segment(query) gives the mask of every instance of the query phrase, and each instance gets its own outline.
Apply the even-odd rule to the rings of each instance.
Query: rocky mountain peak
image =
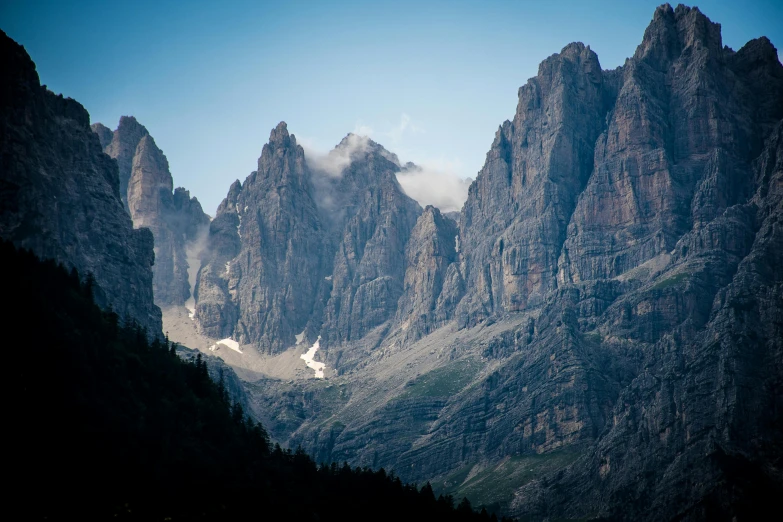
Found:
[[[33,85],[40,86],[40,80],[34,63],[26,51],[24,47],[8,37],[6,33],[0,29],[0,66],[6,71],[14,71],[15,76],[7,77],[13,81],[5,81],[0,84],[3,94],[9,94],[16,90],[28,88]],[[0,101],[4,105],[13,99],[9,97],[3,96]]]
[[[761,37],[748,41],[738,52],[737,59],[742,61],[748,69],[750,69],[764,65],[770,65],[779,62],[777,49],[767,37]]]
[[[141,135],[148,134],[146,127],[139,123],[135,116],[122,115],[120,118],[117,130],[120,134],[134,135]]]
[[[663,69],[674,60],[687,48],[715,58],[722,56],[722,41],[720,24],[711,22],[697,7],[688,7],[681,4],[674,10],[668,3],[656,8],[653,19],[645,31],[642,43],[638,46],[633,58],[637,61],[647,63],[659,70]]]
[[[210,226],[208,255],[199,276],[196,318],[201,332],[214,337],[232,336],[238,341],[255,345],[260,351],[277,353],[291,346],[299,333],[312,340],[321,332],[323,348],[363,336],[368,331],[392,319],[403,287],[405,243],[421,210],[417,203],[404,194],[395,177],[400,168],[397,158],[380,145],[363,136],[348,134],[320,163],[314,159],[312,167],[307,163],[302,149],[282,122],[272,132],[258,162],[258,169],[243,182],[234,182]]]
[[[196,197],[191,197],[189,191],[183,187],[177,187],[174,191],[172,200],[173,206],[173,210],[170,221],[174,230],[184,235],[186,241],[198,241],[205,234],[210,222],[209,217],[203,210],[202,206]],[[189,268],[198,269],[198,266]],[[197,256],[201,252],[196,252]]]
[[[296,143],[295,135],[288,133],[286,122],[280,122],[270,133],[269,142],[263,146],[257,170],[249,175],[244,183],[234,181],[210,226],[207,253],[199,273],[196,318],[201,333],[218,338],[231,336],[237,341],[255,345],[263,352],[278,352],[294,344],[295,338],[306,326],[316,293],[323,278],[319,254],[323,248],[323,237],[303,148]]]
[[[421,214],[412,230],[407,244],[405,261],[406,269],[403,284],[403,292],[397,304],[395,323],[402,331],[407,342],[414,341],[434,330],[443,322],[443,318],[437,316],[437,306],[450,268],[456,259],[456,239],[458,230],[455,222],[447,218],[434,206],[428,205]]]
[[[277,147],[286,147],[290,145],[292,136],[288,131],[286,121],[281,121],[270,133],[268,144]],[[292,146],[296,146],[296,142],[294,137]]]
[[[127,199],[130,212],[136,227],[148,226],[162,217],[172,205],[173,180],[170,173],[167,159],[149,134],[145,134],[140,140],[133,157],[131,178],[129,182]]]
[[[106,148],[111,142],[113,138],[113,132],[103,124],[98,122],[91,125],[92,131],[97,134],[102,148]]]
[[[307,168],[302,147],[297,144],[295,136],[289,133],[285,122],[281,122],[271,131],[269,141],[263,146],[261,155],[258,160],[257,177],[264,177],[270,176],[287,181],[296,185],[307,183],[305,172]],[[255,175],[248,180],[255,180]]]
[[[135,117],[131,116],[122,116],[110,142],[104,146],[104,151],[110,156],[116,160],[119,171],[120,196],[127,209],[128,202],[127,193],[133,167],[134,156],[139,143],[143,137],[149,134],[147,130],[143,125],[139,124]]]
[[[761,37],[749,41],[736,52],[726,51],[730,68],[738,75],[760,87],[764,83],[778,84],[783,76],[783,67],[778,57],[778,51],[768,38]]]
[[[226,198],[221,202],[220,207],[223,207],[228,204],[230,209],[233,210],[234,205],[239,197],[240,192],[242,192],[242,182],[238,180],[235,180],[228,189],[228,194],[226,194]],[[256,172],[249,174],[252,176],[256,174]]]
[[[538,70],[538,75],[534,80],[544,92],[564,82],[563,76],[571,76],[577,73],[577,69],[584,71],[593,82],[600,83],[601,79],[601,67],[597,55],[587,46],[580,42],[572,42],[563,48],[560,53],[555,53],[540,63]]]
[[[517,109],[513,120],[504,122],[498,129],[482,169],[471,187],[460,218],[460,242],[466,247],[461,253],[465,263],[446,284],[447,303],[460,302],[455,312],[460,325],[472,325],[479,319],[500,311],[518,311],[542,305],[544,295],[556,286],[552,261],[557,258],[565,234],[569,216],[592,170],[594,145],[604,126],[604,120],[613,100],[607,89],[607,80],[596,55],[590,48],[579,42],[568,45],[542,62],[537,75],[519,89]],[[468,294],[460,300],[463,284]]]
[[[329,152],[330,156],[344,156],[348,163],[354,161],[360,161],[364,159],[369,155],[377,155],[382,157],[400,167],[401,164],[397,155],[389,151],[384,147],[367,136],[348,133],[332,151]]]

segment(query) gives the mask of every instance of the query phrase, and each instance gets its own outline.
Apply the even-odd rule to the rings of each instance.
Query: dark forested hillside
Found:
[[[455,508],[450,497],[435,498],[428,484],[419,489],[383,472],[336,465],[317,465],[305,454],[270,446],[264,427],[249,420],[240,407],[231,405],[223,384],[210,381],[204,361],[189,363],[180,360],[169,343],[149,343],[144,330],[120,324],[116,314],[100,310],[92,300],[92,277],[82,278],[51,261],[41,262],[29,251],[18,251],[9,243],[0,241],[0,255],[12,276],[4,294],[14,300],[3,316],[8,336],[6,363],[11,377],[6,394],[6,438],[3,469],[11,484],[11,511],[23,514],[25,519],[78,519],[197,520],[366,520],[390,517],[409,520],[491,520],[490,516],[472,511],[466,500]]]

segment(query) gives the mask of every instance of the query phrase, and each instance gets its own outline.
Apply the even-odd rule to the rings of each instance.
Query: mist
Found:
[[[343,171],[351,162],[353,158],[366,152],[370,140],[367,136],[350,133],[331,151],[325,152],[316,148],[307,140],[299,140],[304,150],[308,165],[312,170],[321,171],[327,175],[336,178],[341,177]]]
[[[423,207],[433,205],[443,212],[460,211],[467,197],[472,178],[460,178],[453,170],[436,165],[426,163],[422,166],[409,164],[397,174],[398,181],[407,195],[414,199]]]
[[[415,162],[402,163],[396,153],[387,151],[384,146],[382,153],[391,161],[402,168],[397,174],[397,179],[405,193],[424,207],[431,204],[444,212],[459,211],[467,198],[471,178],[462,177],[457,173],[461,170],[459,162],[440,160],[424,160],[419,164]],[[370,136],[358,133],[373,134],[372,128],[357,125],[357,129],[350,133],[333,149],[327,152],[317,146],[308,138],[298,138],[298,142],[303,147],[308,165],[315,174],[321,174],[328,178],[339,178],[350,162],[366,152],[371,142]],[[324,181],[322,176],[314,175],[313,181],[319,194],[319,206],[331,207],[331,199],[327,191],[319,190]],[[401,132],[410,126],[410,120],[404,114],[399,131],[393,129],[384,135],[396,141],[394,131]]]

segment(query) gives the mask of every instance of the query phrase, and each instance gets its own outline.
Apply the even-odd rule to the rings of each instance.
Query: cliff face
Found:
[[[253,344],[262,352],[277,353],[296,344],[296,336],[302,333],[311,341],[323,334],[323,346],[336,345],[358,338],[392,318],[403,287],[405,244],[420,209],[401,189],[394,174],[400,169],[396,159],[376,143],[362,141],[362,147],[346,152],[340,148],[359,138],[350,136],[333,153],[346,153],[346,163],[336,175],[309,168],[301,148],[282,122],[272,131],[269,143],[264,146],[257,168],[243,183],[234,183],[210,227],[208,253],[199,275],[196,318],[200,331],[214,338],[232,337],[242,343]]]
[[[360,337],[335,337],[344,347],[331,348],[326,362],[338,368],[330,384],[301,383],[279,395],[269,383],[258,398],[278,406],[288,421],[275,428],[275,436],[303,445],[320,459],[393,468],[407,480],[430,480],[444,490],[473,496],[473,501],[495,501],[516,515],[537,518],[684,519],[751,518],[782,489],[780,463],[783,288],[775,268],[783,256],[780,239],[783,69],[769,40],[760,37],[736,52],[721,45],[720,29],[695,8],[664,6],[658,8],[635,54],[616,70],[603,71],[595,54],[582,44],[571,44],[542,63],[538,75],[520,89],[516,116],[501,126],[460,215],[456,242],[451,224],[433,209],[425,209],[406,239],[403,282],[393,320],[382,329],[361,329],[363,316],[329,324],[324,335],[360,327]],[[336,255],[359,260],[361,250],[340,247]]]
[[[154,259],[152,234],[147,230],[134,230],[120,198],[117,165],[102,152],[99,139],[90,129],[88,113],[76,101],[55,95],[41,86],[33,63],[22,47],[0,32],[0,68],[2,72],[0,105],[0,235],[18,247],[30,249],[41,258],[50,258],[76,269],[83,275],[92,274],[96,283],[95,298],[100,306],[113,308],[123,319],[136,321],[153,336],[161,333],[161,311],[153,303],[152,270]]]
[[[98,136],[107,154],[116,160],[120,173],[120,190],[126,207],[135,227],[149,229],[154,237],[155,257],[153,285],[155,301],[159,306],[182,305],[192,295],[188,275],[187,251],[189,246],[200,240],[209,225],[209,218],[203,211],[197,199],[191,198],[185,188],[178,188],[173,192],[173,180],[166,157],[145,128],[132,117],[123,116],[117,129],[109,140],[110,131],[100,123],[93,124],[92,129]]]
[[[273,131],[258,161],[258,170],[250,175],[243,184],[235,183],[222,203],[210,228],[208,262],[203,263],[199,278],[196,319],[203,333],[215,337],[233,336],[239,342],[256,344],[263,352],[274,352],[295,344],[295,335],[304,330],[313,306],[314,297],[323,278],[320,255],[324,238],[310,186],[309,174],[302,149],[282,122]]]
[[[760,112],[756,92],[760,86],[757,81],[735,73],[737,57],[722,48],[719,25],[712,23],[696,9],[679,8],[676,12],[670,9],[659,9],[635,54],[622,70],[622,84],[608,127],[597,142],[593,173],[574,214],[560,261],[560,280],[572,282],[615,277],[658,255],[671,251],[678,240],[689,230],[701,228],[721,214],[726,207],[747,199],[753,188],[750,184],[750,162],[779,115],[781,108],[772,106]],[[768,66],[761,65],[759,73],[771,72]],[[775,103],[762,95],[762,103]]]
[[[395,321],[406,334],[407,340],[414,341],[431,332],[437,326],[443,323],[442,318],[436,317],[436,308],[448,275],[449,266],[456,260],[456,241],[458,230],[457,223],[442,215],[437,208],[428,205],[420,216],[413,229],[406,247],[405,270],[402,295],[397,304]]]
[[[594,448],[561,476],[531,483],[519,491],[513,503],[516,513],[537,516],[574,516],[591,513],[634,519],[674,519],[695,520],[764,518],[781,489],[779,460],[783,425],[781,383],[783,373],[782,324],[783,281],[777,267],[783,260],[783,231],[780,226],[783,201],[783,124],[781,120],[754,164],[755,195],[748,201],[725,210],[722,216],[709,224],[709,234],[699,234],[698,244],[709,238],[743,242],[747,255],[728,266],[727,284],[713,294],[707,322],[698,326],[689,318],[645,352],[645,365],[619,397],[612,411],[612,420]],[[687,275],[678,286],[687,293],[700,290],[702,274]],[[690,239],[678,243],[679,252],[695,243]],[[566,492],[582,491],[578,500]]]
[[[621,83],[605,128],[596,141],[592,172],[572,214],[558,262],[558,293],[546,308],[577,316],[573,327],[588,337],[572,345],[598,343],[597,349],[625,367],[631,382],[615,379],[619,395],[604,394],[608,409],[595,448],[560,478],[549,477],[523,489],[514,501],[517,513],[556,516],[584,516],[594,514],[637,519],[710,518],[718,513],[752,517],[754,499],[779,471],[767,466],[779,441],[780,367],[780,322],[776,320],[781,296],[778,278],[768,270],[783,254],[775,237],[780,201],[774,187],[780,168],[780,119],[783,115],[783,69],[767,39],[754,40],[737,52],[722,47],[719,28],[696,9],[659,7],[641,45],[620,71]],[[563,492],[590,491],[587,495],[564,497]],[[578,299],[564,298],[565,292],[577,292]],[[612,375],[599,365],[596,369],[606,377]]]
[[[323,327],[327,344],[337,345],[360,339],[373,329],[387,322],[393,317],[403,288],[406,266],[405,247],[421,210],[418,204],[405,194],[396,179],[396,174],[400,169],[397,159],[377,143],[364,139],[359,147],[350,154],[350,162],[337,178],[329,179],[335,205],[331,213],[337,216],[325,219],[331,226],[332,243],[334,250],[331,277],[331,289],[324,313]],[[360,138],[350,135],[334,150],[338,152],[351,141]]]
[[[120,120],[118,128],[114,132],[111,141],[104,145],[107,135],[102,129],[106,127],[101,124],[96,124],[94,129],[99,133],[104,150],[108,155],[116,160],[119,170],[119,187],[121,198],[124,204],[128,209],[128,188],[132,174],[134,159],[138,145],[142,138],[148,134],[148,130],[133,117],[124,116]]]
[[[498,130],[484,166],[471,188],[460,218],[460,240],[463,245],[462,270],[466,285],[466,294],[455,311],[461,325],[472,325],[496,312],[514,312],[540,306],[545,294],[556,287],[556,263],[566,235],[566,229],[578,197],[589,177],[592,169],[595,142],[603,127],[606,113],[611,108],[615,74],[603,74],[596,54],[581,44],[571,44],[539,65],[539,74],[519,90],[519,101],[515,118],[503,124]]]
[[[237,310],[233,298],[236,294],[236,281],[232,282],[233,295],[229,293],[229,279],[231,262],[238,254],[241,248],[241,242],[238,230],[240,224],[237,212],[237,200],[242,188],[240,181],[236,181],[231,187],[227,196],[218,207],[215,217],[210,224],[207,242],[198,274],[194,294],[196,304],[194,318],[201,333],[217,339],[232,337],[237,320]]]
[[[114,135],[112,131],[101,123],[95,123],[90,126],[92,131],[97,134],[102,148],[105,149],[111,144]]]

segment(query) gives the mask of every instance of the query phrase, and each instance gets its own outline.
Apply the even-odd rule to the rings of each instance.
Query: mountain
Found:
[[[97,135],[106,154],[115,159],[119,168],[120,194],[136,228],[148,228],[154,237],[155,263],[153,267],[153,284],[155,303],[162,308],[174,305],[183,305],[190,297],[194,281],[189,281],[189,263],[198,263],[198,252],[209,225],[209,219],[196,198],[191,198],[188,191],[180,187],[175,190],[167,159],[148,132],[134,117],[122,116],[118,128],[113,132],[99,122],[90,126]]]
[[[136,322],[147,329],[149,335],[159,335],[161,331],[161,310],[153,303],[152,268],[154,262],[153,235],[147,229],[134,229],[120,198],[120,186],[117,164],[102,152],[98,137],[91,131],[88,112],[76,101],[54,94],[41,85],[34,64],[23,48],[0,32],[0,68],[2,72],[0,101],[0,237],[21,248],[29,249],[42,258],[53,259],[77,270],[86,278],[90,273],[96,282],[95,299],[100,306],[115,310],[123,320]]]
[[[196,321],[201,331],[217,339],[231,337],[243,343],[257,343],[264,351],[277,351],[295,343],[294,336],[304,329],[323,275],[319,256],[324,238],[312,192],[303,150],[288,132],[285,124],[281,122],[273,131],[258,161],[258,170],[250,175],[243,184],[235,182],[221,204],[210,227],[205,260],[199,272],[197,287]]]
[[[302,249],[296,258],[308,260],[307,297],[311,307],[271,351],[277,359],[237,358],[255,372],[247,385],[253,404],[271,405],[275,414],[264,418],[273,438],[302,446],[318,459],[392,468],[408,480],[432,480],[435,487],[526,518],[686,519],[753,517],[771,492],[780,492],[782,331],[780,277],[774,269],[783,255],[777,236],[780,216],[780,136],[783,114],[783,68],[770,41],[759,37],[736,51],[722,45],[720,29],[695,7],[659,6],[635,54],[616,70],[602,70],[597,54],[581,43],[572,43],[542,62],[537,75],[519,89],[516,114],[500,126],[456,223],[433,208],[422,210],[408,203],[395,180],[400,161],[377,144],[349,135],[325,160],[296,154],[302,163],[296,197],[280,213],[324,239],[317,250]],[[317,335],[327,379],[281,369],[277,361],[295,361]],[[233,235],[235,248],[214,264],[216,271],[248,249],[259,249],[255,238]],[[256,338],[240,329],[237,339],[252,346]],[[260,280],[245,262],[240,276]],[[245,304],[232,297],[233,313],[241,314]],[[285,169],[270,169],[264,177],[282,176]],[[261,284],[256,295],[274,288]],[[220,335],[238,332],[233,324]]]
[[[324,347],[364,337],[368,332],[392,319],[403,288],[405,245],[421,208],[403,192],[394,174],[401,169],[396,158],[375,142],[351,134],[330,153],[342,169],[331,173],[307,163],[303,150],[283,121],[273,130],[258,162],[258,169],[243,182],[234,182],[211,224],[204,262],[198,275],[196,321],[201,333],[216,339],[231,337],[240,343],[254,345],[261,353],[280,353],[306,339],[313,341],[322,333]]]
[[[271,133],[253,174],[231,185],[210,226],[200,256],[188,249],[207,222],[185,190],[174,191],[165,157],[139,122],[124,117],[115,133],[98,124],[89,132],[87,114],[75,102],[58,98],[39,86],[31,60],[12,41],[2,59],[6,75],[2,127],[2,237],[80,270],[95,271],[95,301],[130,318],[154,298],[170,307],[166,328],[211,356],[212,375],[233,368],[222,389],[263,423],[272,440],[301,449],[318,462],[346,462],[353,466],[390,469],[404,481],[431,482],[434,494],[465,496],[476,505],[529,520],[751,520],[764,518],[783,489],[783,236],[783,66],[772,43],[762,36],[735,51],[723,45],[720,28],[695,7],[658,7],[635,52],[621,67],[605,71],[589,46],[574,42],[540,63],[538,74],[519,89],[516,113],[499,127],[459,216],[421,207],[403,191],[396,175],[414,168],[369,138],[349,134],[327,155],[306,154],[282,121]],[[76,390],[74,398],[128,396],[113,387],[125,385],[147,401],[117,409],[122,433],[148,425],[137,420],[151,410],[151,433],[185,439],[181,461],[186,477],[229,484],[260,480],[247,465],[264,446],[231,434],[244,420],[226,424],[226,405],[189,410],[198,437],[163,421],[179,412],[168,385],[190,377],[207,397],[216,397],[204,362],[198,363],[198,380],[166,350],[153,351],[142,337],[111,366],[121,378],[101,381],[98,395]],[[321,477],[327,484],[341,473],[336,467],[316,469],[298,452],[272,461],[278,471],[306,460],[295,476]],[[174,372],[172,382],[147,377],[165,401],[152,400],[126,372],[140,365],[144,375],[157,375],[156,363]],[[55,315],[52,336],[76,321],[41,296],[19,312]],[[77,332],[96,330],[110,347],[134,337],[132,328],[118,337],[109,313]],[[217,464],[217,441],[230,440],[232,475]],[[306,517],[337,501],[322,494],[301,506]],[[161,463],[160,477],[177,476],[170,461],[141,452],[142,462]],[[70,292],[87,298],[94,283],[71,275]],[[196,266],[193,316],[182,313]],[[352,488],[383,473],[357,472]],[[89,422],[114,418],[105,404]],[[153,235],[156,247],[155,280],[151,273]],[[264,487],[291,475],[281,470]]]
[[[398,301],[403,291],[405,272],[405,248],[421,210],[420,206],[404,193],[395,176],[401,167],[396,157],[374,141],[350,133],[329,155],[348,155],[348,163],[337,177],[327,175],[324,184],[332,190],[324,191],[331,196],[332,206],[324,208],[325,221],[331,221],[331,249],[326,255],[332,258],[329,275],[331,288],[324,312],[324,319],[319,331],[326,340],[326,347],[338,347],[346,343],[367,337],[373,330],[382,329],[373,335],[383,335],[383,331],[394,316]],[[343,354],[332,354],[338,361]]]

